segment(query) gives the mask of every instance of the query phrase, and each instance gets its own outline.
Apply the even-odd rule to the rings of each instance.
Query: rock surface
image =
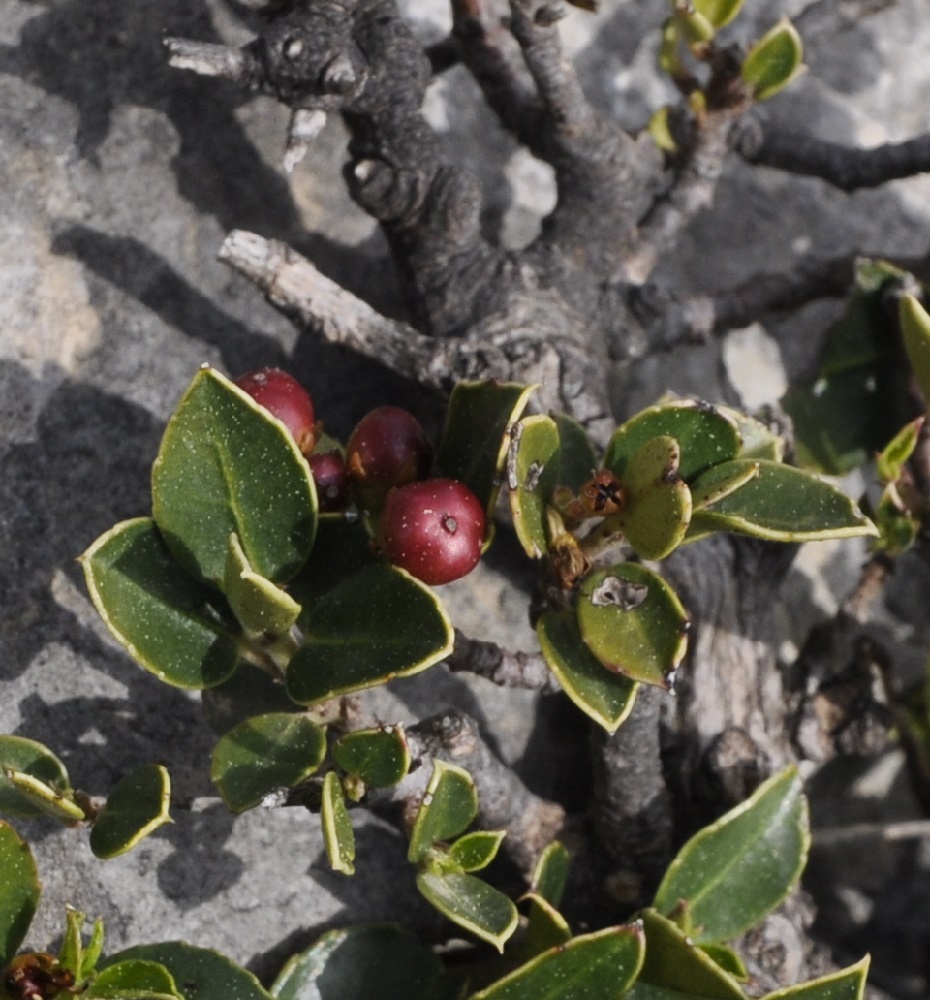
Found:
[[[288,113],[267,99],[246,96],[226,84],[167,70],[159,41],[164,33],[211,41],[241,42],[249,32],[223,1],[0,0],[0,678],[0,730],[46,741],[65,761],[77,786],[101,795],[131,766],[156,760],[170,767],[176,795],[175,823],[128,855],[104,865],[90,857],[85,835],[38,823],[19,824],[38,855],[46,895],[31,940],[41,947],[58,937],[65,902],[107,918],[110,948],[175,937],[218,949],[264,972],[327,927],[356,920],[402,919],[433,928],[438,921],[416,895],[398,836],[374,819],[363,822],[359,874],[351,881],[327,871],[318,827],[307,815],[257,811],[233,820],[212,797],[206,765],[212,741],[194,699],[139,671],[111,640],[90,607],[74,558],[107,527],[148,510],[148,471],[164,422],[197,366],[206,361],[234,374],[263,364],[284,364],[309,386],[330,431],[344,437],[361,414],[378,403],[412,404],[410,389],[375,366],[301,337],[247,283],[216,262],[216,249],[231,227],[292,242],[326,273],[389,314],[400,310],[381,235],[346,197],[339,173],[346,135],[333,120],[292,178],[280,169]],[[848,196],[820,184],[732,162],[711,213],[697,220],[661,278],[683,288],[722,287],[764,268],[787,266],[800,252],[925,254],[930,230],[930,176]],[[770,113],[833,139],[870,143],[906,137],[930,127],[930,25],[925,0],[903,0],[858,23],[838,24],[831,4],[749,2],[743,30],[752,36],[783,8],[801,11],[810,73],[771,106]],[[732,334],[723,344],[678,352],[615,374],[618,413],[632,412],[667,389],[758,405],[776,398],[785,381],[808,369],[831,307],[814,307],[789,320]],[[516,245],[531,237],[554,194],[548,171],[515,147],[485,112],[465,72],[455,69],[433,86],[425,112],[454,155],[477,170],[486,195],[485,225]],[[827,885],[850,947],[872,947],[899,996],[918,995],[920,970],[912,955],[930,940],[930,910],[915,901],[929,871],[925,855],[911,847],[889,849],[866,881],[856,872],[831,872]],[[598,104],[635,129],[670,95],[653,67],[665,0],[607,0],[595,18],[574,11],[564,23],[587,89]],[[571,740],[571,717],[548,707],[534,730],[534,701],[449,677],[440,669],[398,687],[385,709],[410,720],[454,700],[486,722],[505,758],[518,761],[530,785],[545,793],[571,766],[539,767]],[[530,643],[520,595],[504,585],[513,557],[504,550],[464,584],[450,589],[456,622],[471,633]],[[788,596],[786,619],[797,642],[816,615],[814,600],[830,609],[862,554],[852,546],[835,546],[802,560]],[[923,619],[909,630],[888,616],[914,666],[922,663],[929,638],[924,604],[909,593],[896,609]],[[447,17],[440,1],[409,4],[424,38],[441,38]],[[872,783],[853,807],[840,795],[836,805],[875,819],[888,815],[889,804]],[[908,911],[910,958],[898,967],[890,921]],[[914,808],[903,793],[891,801],[903,816]],[[877,912],[885,922],[870,937],[863,929]]]

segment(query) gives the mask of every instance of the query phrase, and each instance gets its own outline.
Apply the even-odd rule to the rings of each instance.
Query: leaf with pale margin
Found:
[[[449,864],[460,871],[471,872],[481,870],[493,861],[507,832],[505,831],[485,831],[481,830],[465,834],[457,839],[450,847],[448,857]]]
[[[333,770],[326,774],[324,781],[321,812],[321,820],[327,857],[333,870],[349,876],[355,873],[354,861],[356,854],[355,838],[342,787],[338,776]]]
[[[73,801],[73,792],[65,765],[54,753],[41,743],[24,737],[0,734],[0,813],[27,818],[48,814],[65,821],[81,821],[85,814]]]
[[[521,421],[516,427],[517,441],[514,453],[508,461],[508,473],[511,477],[510,502],[514,528],[524,551],[532,558],[540,558],[547,552],[548,542],[546,530],[546,506],[557,483],[559,444],[559,427],[551,417],[536,414]]]
[[[233,533],[229,540],[229,547],[222,588],[235,616],[246,631],[255,635],[269,635],[274,636],[286,634],[296,622],[301,609],[299,604],[287,593],[271,581],[254,572],[248,561],[237,536]]]
[[[788,987],[766,994],[764,1000],[862,1000],[866,984],[866,978],[869,966],[869,957],[866,956],[856,964],[811,981]]]
[[[219,739],[213,751],[210,776],[228,808],[234,813],[240,813],[259,805],[266,796],[282,788],[292,788],[315,772],[324,759],[326,751],[325,733],[322,727],[303,715],[285,712],[274,712],[250,718],[235,726]]]
[[[636,923],[606,929],[591,934],[579,936],[540,955],[489,987],[473,995],[470,1000],[617,1000],[626,995],[644,962],[644,941],[642,927]]]
[[[103,809],[96,818],[90,834],[90,847],[95,857],[107,860],[129,851],[157,828],[172,821],[169,814],[170,794],[170,778],[167,769],[160,765],[143,765],[121,779],[109,794]]]
[[[28,846],[7,823],[0,820],[0,870],[3,874],[0,880],[0,969],[12,958],[25,937],[37,907],[41,891],[34,859]]]
[[[518,925],[518,913],[512,901],[504,894],[473,875],[454,873],[441,873],[426,871],[417,875],[417,887],[427,901],[453,922],[502,951],[504,945]]]
[[[295,575],[311,552],[317,525],[317,500],[310,468],[284,424],[212,368],[200,369],[168,422],[152,472],[153,516],[173,554],[190,573],[204,581],[219,585],[224,577],[230,535],[236,533],[250,567],[259,575],[278,584]]]
[[[807,806],[797,769],[789,768],[770,778],[748,799],[688,840],[668,869],[652,904],[663,914],[672,914],[684,903],[691,936],[696,943],[727,941],[755,925],[788,895],[804,868],[810,843]]]
[[[916,378],[926,403],[930,406],[930,315],[918,299],[912,295],[904,295],[899,302],[899,317],[905,348]]]
[[[632,711],[638,684],[625,675],[608,671],[603,664],[588,648],[582,639],[576,615],[573,611],[546,611],[541,617],[536,627],[541,650],[547,664],[572,702],[609,733],[615,732]]]
[[[431,777],[420,804],[411,836],[407,860],[418,862],[426,858],[433,844],[442,841],[447,841],[460,834],[471,824],[477,814],[478,802],[474,781],[469,773],[460,767],[435,759]]]
[[[309,705],[350,692],[382,684],[394,678],[419,673],[445,658],[452,650],[454,639],[452,625],[433,591],[397,567],[379,564],[365,567],[332,589],[312,607],[302,624],[305,640],[286,668],[286,685],[289,696],[299,704]]]
[[[186,689],[200,689],[220,684],[233,674],[239,659],[233,619],[221,596],[185,573],[168,551],[153,520],[140,518],[119,523],[95,542],[81,558],[88,589],[95,606],[111,633],[140,665],[166,683]]]
[[[146,959],[129,959],[110,966],[97,974],[87,990],[82,996],[98,1000],[157,1000],[157,998],[174,998],[182,1000],[182,996],[168,970],[162,964]]]
[[[567,881],[571,858],[567,848],[560,841],[553,841],[544,848],[537,861],[531,880],[532,890],[537,893],[550,904],[556,907],[560,904]]]
[[[333,760],[344,771],[361,779],[366,786],[373,788],[385,788],[399,783],[410,769],[410,756],[403,728],[399,725],[351,731],[338,739],[332,747]]]
[[[802,71],[803,46],[798,32],[787,18],[783,18],[752,46],[745,59],[741,71],[741,78],[752,90],[756,101],[764,101],[774,96],[795,79]]]

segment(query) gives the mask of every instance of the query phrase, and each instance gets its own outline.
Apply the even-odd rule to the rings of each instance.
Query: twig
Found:
[[[451,672],[468,672],[484,678],[502,687],[540,691],[544,693],[554,693],[561,690],[561,686],[548,667],[541,653],[511,652],[493,642],[470,639],[456,629],[454,650],[446,662]]]
[[[846,192],[878,186],[891,181],[930,171],[930,133],[900,142],[865,148],[827,141],[781,129],[776,126],[753,119],[740,129],[735,144],[736,149],[748,162],[771,167],[791,173],[817,177]]]
[[[254,85],[258,71],[258,66],[254,57],[249,50],[232,48],[222,45],[198,42],[172,37],[166,37],[163,42],[169,54],[169,65],[177,69],[188,70],[204,76],[218,77],[232,80],[247,86]]]

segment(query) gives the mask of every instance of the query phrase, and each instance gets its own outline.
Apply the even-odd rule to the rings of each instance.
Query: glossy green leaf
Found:
[[[749,974],[741,957],[735,950],[723,944],[715,943],[703,943],[699,946],[704,953],[733,978],[742,983],[748,980]]]
[[[277,712],[303,712],[303,707],[295,704],[287,694],[284,684],[266,671],[244,660],[228,680],[201,693],[201,712],[206,722],[216,735],[222,735],[237,725],[255,716]]]
[[[880,537],[873,543],[874,547],[893,555],[901,554],[913,545],[917,538],[921,523],[903,505],[893,483],[885,487],[879,501],[872,513]]]
[[[278,584],[292,577],[304,563],[313,544],[317,518],[317,501],[310,469],[285,426],[248,395],[210,367],[200,369],[168,423],[152,472],[154,518],[174,555],[188,571],[205,581],[218,583],[224,578],[230,534],[237,534],[249,565],[261,576]]]
[[[906,352],[925,401],[930,405],[930,315],[918,299],[912,295],[903,295],[899,301],[899,320]]]
[[[236,640],[222,614],[219,595],[187,575],[169,553],[152,519],[141,518],[122,522],[100,537],[81,557],[87,586],[94,605],[112,634],[142,667],[172,686],[195,689],[213,686],[227,679],[235,670],[238,658]]]
[[[169,971],[160,963],[145,959],[129,959],[110,966],[102,971],[96,976],[83,996],[105,1000],[159,1000],[159,998],[175,998],[181,1000],[181,996]]]
[[[518,913],[512,901],[504,894],[473,875],[453,873],[437,873],[426,871],[417,875],[417,886],[422,895],[441,913],[456,924],[502,951],[504,944],[513,933],[518,923]]]
[[[508,445],[508,432],[513,423],[519,419],[535,387],[489,380],[485,381],[462,381],[457,383],[450,394],[445,426],[437,455],[437,465],[441,475],[462,482],[472,490],[485,507],[490,525]]]
[[[751,797],[691,838],[670,865],[654,899],[655,908],[669,915],[685,901],[692,939],[697,943],[726,941],[755,925],[786,897],[798,879],[806,861],[810,841],[807,804],[797,770],[790,767],[766,781]]]
[[[797,77],[802,70],[803,46],[798,32],[787,18],[783,18],[749,49],[742,67],[741,75],[743,82],[751,88],[757,101],[767,100],[779,92]]]
[[[739,459],[719,464],[705,471],[692,483],[691,494],[694,511],[710,507],[731,494],[759,475],[759,464],[751,460]]]
[[[264,990],[255,976],[218,952],[176,941],[136,946],[108,957],[102,965],[106,967],[131,959],[143,959],[159,963],[167,969],[185,1000],[268,1000],[270,995]]]
[[[312,704],[338,695],[384,683],[396,677],[417,673],[440,661],[452,651],[454,637],[451,625],[435,594],[427,587],[397,567],[377,564],[362,569],[330,591],[314,605],[303,624],[304,643],[289,663],[286,673],[287,690],[292,699],[301,704]]]
[[[454,979],[445,972],[441,960],[411,933],[394,925],[359,925],[330,931],[323,935],[308,949],[290,958],[270,988],[271,995],[280,1000],[363,1000],[460,1000]]]
[[[765,995],[764,1000],[861,1000],[864,994],[870,958],[867,956],[857,963],[844,969],[808,982],[784,988]]]
[[[537,893],[527,893],[519,901],[527,910],[526,924],[519,935],[515,935],[507,945],[507,959],[523,964],[551,949],[565,945],[572,937],[571,929],[565,919],[554,906]]]
[[[94,973],[101,958],[105,937],[105,928],[102,918],[97,918],[93,922],[89,939],[84,947],[83,952],[80,971],[78,975],[79,980],[83,980]]]
[[[610,670],[642,682],[669,688],[686,651],[689,620],[677,596],[663,579],[643,566],[625,563],[591,573],[580,587],[577,606],[578,623],[583,640],[594,656]]]
[[[745,1000],[745,995],[737,982],[697,946],[693,939],[687,935],[673,922],[654,910],[648,909],[640,912],[645,936],[645,958],[638,981],[630,994],[631,1000]]]
[[[22,817],[34,817],[47,814],[66,822],[83,820],[84,814],[73,800],[73,793],[66,768],[59,758],[41,743],[20,736],[0,735],[0,813]]]
[[[638,450],[650,439],[662,436],[672,437],[679,443],[681,456],[678,474],[688,484],[707,468],[736,457],[740,450],[741,440],[736,423],[725,411],[704,403],[682,400],[657,405],[644,410],[617,428],[610,439],[603,464],[623,481],[628,465]]]
[[[609,928],[590,934],[578,936],[567,943],[544,953],[489,987],[473,995],[472,1000],[616,1000],[625,995],[635,980],[644,961],[644,941],[641,926],[637,923]]]
[[[93,922],[89,940],[85,948],[83,938],[83,930],[87,914],[69,907],[66,913],[66,929],[58,955],[59,964],[73,973],[76,982],[82,983],[94,974],[104,944],[104,927],[102,919],[98,918]]]
[[[624,484],[627,490],[627,502],[615,518],[629,543],[642,558],[657,560],[669,555],[684,539],[692,515],[692,500],[689,487],[678,475],[681,454],[678,442],[673,437],[659,436],[647,441],[636,451],[626,466]]]
[[[471,824],[478,812],[478,800],[473,778],[464,769],[440,760],[435,760],[431,777],[420,805],[410,841],[408,859],[413,862],[423,861],[434,843],[448,841],[460,834]]]
[[[875,527],[852,500],[834,486],[805,471],[777,463],[758,461],[759,474],[735,491],[694,516],[695,524],[721,531],[733,531],[775,541],[795,542],[877,535]],[[727,465],[735,470],[744,459]]]
[[[36,910],[40,895],[40,887],[35,862],[28,846],[7,823],[0,821],[0,872],[4,873],[0,881],[0,969],[15,955],[26,934]]]
[[[103,809],[96,818],[90,834],[90,846],[95,857],[106,860],[127,852],[157,828],[171,821],[169,814],[170,794],[170,778],[167,769],[160,765],[143,765],[121,779],[110,793]]]
[[[287,633],[296,622],[301,609],[299,604],[287,593],[278,586],[253,571],[247,559],[237,536],[233,533],[230,538],[222,589],[236,617],[246,631],[255,634],[282,635]]]
[[[679,25],[679,29],[684,40],[695,50],[699,50],[714,38],[715,30],[711,21],[696,9],[696,5],[693,4],[689,7],[677,8],[674,16]]]
[[[542,652],[547,664],[557,678],[568,697],[584,712],[608,732],[615,732],[632,710],[637,684],[627,676],[606,670],[603,664],[588,648],[582,639],[575,612],[566,610],[557,612],[550,611],[543,614],[537,624],[537,634]]]
[[[568,849],[560,841],[553,841],[545,847],[537,861],[531,880],[531,888],[555,908],[560,904],[567,882],[571,859]]]
[[[590,477],[600,464],[594,447],[584,428],[579,422],[564,414],[555,414],[551,417],[557,425],[560,447],[557,480],[558,484],[567,486],[576,492]]]
[[[324,728],[303,715],[284,712],[256,716],[237,725],[219,739],[213,751],[210,776],[227,806],[233,813],[240,813],[259,805],[266,796],[282,788],[292,788],[315,772],[325,757],[326,745]]]
[[[540,558],[547,550],[547,540],[545,510],[556,482],[555,476],[558,470],[559,436],[558,425],[549,416],[537,415],[525,418],[516,425],[517,443],[508,460],[508,475],[510,482],[510,502],[514,528],[518,539],[530,558]]]
[[[374,788],[385,788],[397,784],[407,773],[410,767],[410,757],[406,739],[401,726],[385,726],[350,732],[339,738],[333,746],[332,753],[334,762],[345,771],[360,778],[368,786]]]
[[[332,869],[350,876],[355,873],[354,861],[356,854],[355,838],[341,783],[338,776],[333,770],[326,774],[324,781],[321,814],[321,819],[325,848]]]
[[[717,29],[723,27],[734,19],[742,8],[744,0],[692,0],[694,8],[700,13]]]
[[[449,861],[458,869],[465,872],[474,872],[482,869],[493,861],[507,832],[505,831],[475,831],[461,836],[451,845],[448,856]]]
[[[891,440],[876,457],[876,470],[884,483],[896,483],[901,477],[905,464],[911,457],[916,447],[925,418],[920,418],[905,425]]]

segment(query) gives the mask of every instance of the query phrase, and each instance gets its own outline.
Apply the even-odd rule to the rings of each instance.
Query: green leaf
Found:
[[[15,955],[27,932],[37,907],[40,895],[40,889],[35,862],[28,846],[7,823],[0,821],[0,872],[4,873],[0,881],[0,969]]]
[[[919,386],[926,402],[930,405],[930,315],[914,295],[903,295],[899,301],[899,319],[906,351]]]
[[[474,995],[470,1000],[617,1000],[625,995],[635,980],[644,961],[644,943],[642,930],[638,923],[610,928],[578,937],[539,956],[496,983]]]
[[[94,605],[112,634],[141,666],[167,683],[182,688],[205,688],[221,683],[234,673],[238,657],[236,640],[224,623],[215,593],[185,574],[169,553],[152,519],[141,518],[122,522],[100,537],[81,557],[87,586]]]
[[[808,982],[784,988],[766,995],[764,1000],[862,1000],[864,993],[869,965],[869,957],[867,956],[857,963],[844,969]]]
[[[696,945],[677,925],[654,910],[648,909],[640,912],[646,940],[645,958],[638,981],[629,995],[629,1000],[745,1000],[745,995],[738,983]]]
[[[594,656],[610,670],[621,673],[634,680],[669,688],[686,651],[689,620],[677,596],[661,577],[641,565],[625,563],[591,573],[580,587],[577,608],[578,623],[583,640]]]
[[[144,765],[122,778],[111,791],[104,807],[96,819],[90,834],[90,847],[96,858],[107,860],[129,851],[158,827],[171,821],[168,810],[170,801],[170,778],[167,769],[160,765]]]
[[[459,871],[472,872],[483,869],[494,860],[507,831],[476,831],[461,836],[451,845],[448,856],[449,860]]]
[[[321,819],[326,852],[332,869],[347,875],[355,874],[354,862],[356,854],[355,838],[341,783],[338,776],[333,770],[326,774],[324,781],[321,814]]]
[[[555,908],[560,904],[567,881],[571,858],[567,848],[560,841],[553,841],[545,847],[537,861],[531,881],[531,889]]]
[[[789,768],[767,780],[751,797],[687,841],[668,869],[652,904],[662,913],[670,914],[685,902],[692,939],[698,943],[727,941],[753,926],[785,898],[798,879],[806,861],[810,841],[807,806],[797,769]]]
[[[637,684],[627,676],[606,670],[603,664],[588,648],[583,641],[574,611],[548,611],[543,614],[537,624],[537,634],[543,656],[569,698],[584,712],[608,732],[615,732],[628,716],[633,706]]]
[[[678,442],[673,437],[659,436],[646,441],[627,463],[624,484],[627,490],[627,503],[615,517],[629,543],[641,558],[656,560],[666,557],[682,542],[691,519],[692,499],[688,486],[678,475],[681,454]]]
[[[759,474],[737,490],[695,515],[692,522],[697,528],[709,527],[719,531],[731,531],[776,541],[795,542],[877,535],[877,529],[852,500],[839,490],[808,472],[776,463],[758,461]],[[735,470],[743,460],[727,464]]]
[[[102,953],[105,937],[105,930],[102,918],[96,918],[92,924],[90,938],[84,948],[78,980],[82,981],[95,972]]]
[[[672,133],[670,125],[670,106],[666,105],[656,110],[651,117],[647,126],[648,133],[658,148],[663,152],[671,156],[675,155],[678,151],[678,145]]]
[[[346,734],[336,741],[332,749],[333,760],[338,766],[351,775],[359,777],[367,786],[374,788],[385,788],[395,785],[405,777],[410,767],[410,757],[406,739],[401,726],[386,726],[353,731]]]
[[[749,978],[749,974],[741,957],[735,950],[725,945],[717,943],[704,943],[699,946],[703,952],[732,977],[742,983],[746,982]]]
[[[744,0],[693,0],[694,9],[702,14],[717,30],[723,27],[732,21],[738,14],[742,8]]]
[[[566,486],[576,492],[589,479],[599,463],[594,447],[582,425],[574,419],[563,414],[555,414],[551,417],[557,425],[560,445],[558,473],[556,477],[558,484]]]
[[[59,758],[41,743],[20,736],[0,735],[0,813],[27,818],[48,814],[66,822],[83,820],[84,813],[73,800],[73,793],[66,768]]]
[[[418,810],[416,822],[412,831],[407,858],[412,862],[419,862],[426,857],[434,843],[450,840],[465,830],[476,817],[478,809],[478,800],[473,779],[465,769],[435,759],[431,777]]]
[[[558,471],[559,435],[558,425],[548,416],[537,415],[525,418],[517,425],[517,445],[508,469],[511,484],[510,501],[514,527],[517,537],[527,554],[532,558],[540,558],[547,550],[547,540],[545,510],[553,489],[557,482],[555,476]]]
[[[513,933],[518,923],[518,913],[512,901],[498,890],[472,875],[453,873],[435,873],[427,871],[417,874],[417,885],[420,892],[437,910],[453,922],[491,944],[502,952],[504,944]]]
[[[265,670],[243,660],[232,676],[221,684],[203,691],[201,695],[201,710],[206,722],[216,735],[222,735],[238,724],[256,716],[276,712],[302,712],[304,707],[296,705],[288,696],[283,683]]]
[[[751,460],[739,459],[719,464],[705,471],[692,483],[691,494],[694,512],[709,507],[731,494],[759,475],[759,464]]]
[[[191,574],[214,584],[223,580],[230,534],[237,534],[249,565],[261,576],[276,583],[293,577],[309,555],[316,529],[317,501],[310,469],[284,425],[214,369],[200,369],[168,423],[152,472],[154,518],[172,552]]]
[[[325,731],[322,727],[303,715],[285,712],[277,712],[256,716],[237,725],[218,740],[212,756],[211,778],[227,806],[235,814],[258,806],[266,796],[282,788],[292,788],[315,772],[323,761],[326,751]]]
[[[361,1000],[365,997],[380,1000],[459,1000],[455,982],[444,970],[441,960],[412,934],[396,925],[359,925],[330,931],[323,935],[308,949],[290,958],[270,988],[271,995],[280,1000]]]
[[[104,927],[102,919],[98,918],[92,923],[90,939],[85,949],[83,938],[83,930],[87,914],[69,907],[66,913],[66,930],[58,956],[60,966],[72,972],[77,983],[83,983],[94,974],[104,944]]]
[[[764,101],[775,95],[796,78],[802,70],[803,46],[799,34],[787,18],[783,18],[750,48],[742,67],[741,73],[742,81],[752,89],[756,101]]]
[[[554,906],[541,896],[534,893],[528,893],[521,898],[520,902],[528,907],[526,925],[521,935],[513,937],[507,946],[507,959],[523,964],[549,950],[566,944],[572,937],[571,930],[567,922]]]
[[[277,585],[254,572],[247,559],[237,536],[233,533],[230,538],[222,589],[236,617],[246,631],[255,634],[283,635],[287,633],[296,622],[301,609],[299,604],[288,594]]]
[[[925,418],[920,418],[905,425],[892,439],[876,457],[876,469],[883,482],[888,483],[896,483],[900,478],[904,470],[905,463],[910,459],[916,447]]]
[[[156,1000],[156,998],[175,998],[181,1000],[181,996],[170,973],[164,966],[157,962],[144,959],[130,959],[110,966],[97,975],[83,996],[108,1000]]]
[[[452,651],[454,635],[451,625],[433,591],[398,568],[381,563],[362,569],[335,587],[314,605],[304,623],[305,642],[291,660],[286,671],[287,690],[293,701],[309,705],[339,695],[384,683],[396,677],[415,674],[440,661]]]
[[[218,952],[174,941],[137,946],[108,957],[103,964],[105,968],[130,959],[143,959],[159,963],[168,970],[185,1000],[268,1000],[269,995],[261,986],[256,977]]]
[[[690,9],[685,8],[677,9],[674,15],[675,19],[679,23],[682,36],[692,49],[697,50],[702,48],[713,39],[715,32],[713,24],[692,4]]]
[[[737,425],[727,412],[705,403],[683,400],[657,405],[644,410],[617,428],[610,439],[603,464],[623,482],[628,465],[638,450],[650,439],[662,436],[672,437],[679,443],[681,456],[678,474],[688,484],[707,468],[736,457],[740,450],[741,440]]]
[[[445,425],[437,457],[437,465],[441,475],[462,482],[472,490],[485,507],[490,525],[508,445],[508,433],[512,424],[519,419],[535,387],[491,381],[461,381],[456,384],[450,395]]]

